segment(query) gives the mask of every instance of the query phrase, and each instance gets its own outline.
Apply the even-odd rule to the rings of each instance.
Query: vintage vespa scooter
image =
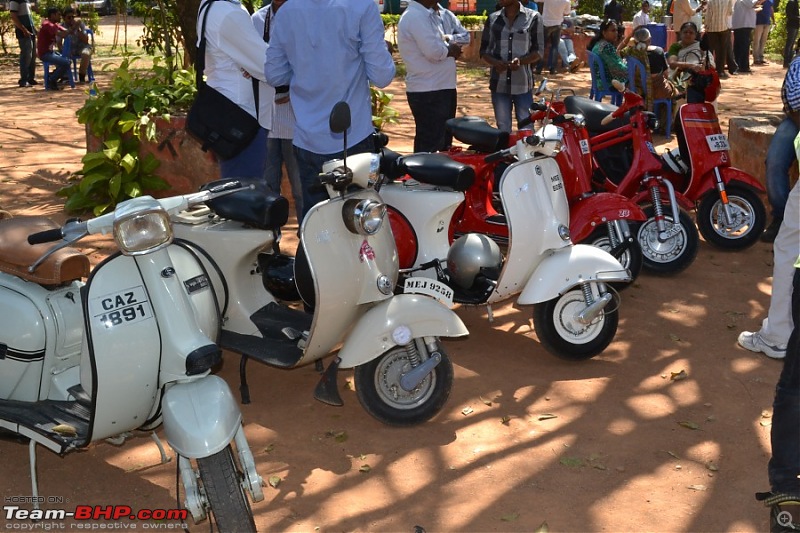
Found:
[[[44,217],[23,217],[0,220],[0,428],[29,439],[33,501],[38,497],[35,450],[37,443],[60,455],[136,429],[150,430],[163,423],[167,440],[177,454],[186,507],[196,522],[212,513],[220,531],[256,531],[248,497],[257,502],[264,498],[253,456],[242,428],[242,415],[226,382],[209,371],[221,358],[221,351],[215,343],[219,329],[219,311],[205,271],[187,247],[174,243],[170,215],[224,193],[208,191],[156,200],[146,195],[119,204],[114,212],[83,222],[74,218],[61,227]],[[88,258],[71,246],[87,236],[112,233],[119,250],[90,271]],[[62,241],[53,247],[43,243]]]
[[[553,138],[541,139],[534,135],[519,139],[514,146],[486,156],[487,163],[508,157],[516,159],[504,172],[500,181],[500,195],[508,229],[508,247],[504,258],[497,244],[487,235],[472,233],[460,237],[451,244],[448,233],[453,216],[474,178],[474,169],[440,154],[418,154],[398,158],[393,165],[383,165],[389,179],[407,175],[412,179],[387,183],[380,190],[381,197],[387,202],[395,238],[408,249],[413,248],[413,266],[405,270],[405,288],[416,288],[426,279],[435,295],[450,290],[456,303],[490,306],[518,294],[517,304],[534,305],[533,322],[539,339],[550,352],[565,359],[580,360],[592,357],[603,351],[613,339],[617,330],[619,300],[607,283],[628,281],[631,275],[609,253],[592,246],[571,244],[569,228],[569,208],[559,167],[554,157],[541,157],[541,152],[551,156],[561,143],[560,132],[556,127]]]
[[[448,397],[453,381],[453,367],[438,337],[459,337],[469,333],[461,320],[449,309],[426,295],[394,294],[398,273],[397,251],[381,197],[370,187],[348,191],[355,172],[349,167],[353,157],[326,163],[319,178],[330,194],[330,200],[315,205],[304,218],[296,258],[279,253],[280,226],[286,221],[286,200],[258,189],[247,189],[208,203],[204,208],[183,213],[175,217],[175,234],[196,252],[209,271],[222,313],[221,347],[242,355],[240,373],[244,401],[249,401],[244,367],[249,358],[279,368],[293,368],[319,361],[341,345],[336,358],[328,365],[315,392],[316,399],[332,405],[343,405],[335,382],[339,368],[354,368],[355,386],[360,403],[374,418],[391,425],[413,425],[427,420],[440,411]],[[338,105],[331,116],[332,131],[345,134],[350,122],[349,107]],[[379,154],[365,154],[366,178],[377,173]],[[282,216],[272,216],[279,202],[283,201]],[[239,186],[234,182],[211,184],[218,187]],[[286,302],[301,301],[304,305],[293,306]]]

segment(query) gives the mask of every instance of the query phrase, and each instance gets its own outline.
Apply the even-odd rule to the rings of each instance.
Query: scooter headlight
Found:
[[[173,234],[169,216],[159,203],[151,198],[149,200],[140,198],[130,204],[132,209],[128,210],[123,206],[118,206],[113,228],[114,238],[123,255],[140,255],[155,251],[168,245],[172,242]]]
[[[342,214],[345,225],[352,233],[364,235],[373,235],[379,231],[382,225],[387,209],[386,204],[370,199],[352,199],[345,202],[342,209]]]

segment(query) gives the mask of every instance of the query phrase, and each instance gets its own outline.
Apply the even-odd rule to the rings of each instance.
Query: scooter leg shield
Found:
[[[611,255],[605,251],[592,246],[579,244],[557,250],[551,255],[542,260],[529,279],[518,299],[518,303],[523,305],[540,303],[552,299],[577,285],[588,281],[611,282],[626,282],[631,280],[630,273]]]
[[[398,328],[407,327],[411,333],[411,338],[430,337],[455,337],[468,335],[468,331],[461,319],[450,309],[429,297],[411,294],[400,294],[383,301],[364,314],[348,336],[339,352],[340,368],[351,368],[371,361],[396,345],[392,335]]]
[[[232,392],[225,381],[217,376],[210,375],[200,380],[172,385],[165,393],[163,401],[163,420],[166,437],[171,447],[182,456],[190,458],[201,458],[215,454],[227,446],[234,438],[241,424],[242,416]]]

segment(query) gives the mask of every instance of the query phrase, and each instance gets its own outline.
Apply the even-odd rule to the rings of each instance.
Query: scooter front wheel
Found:
[[[724,206],[718,192],[714,189],[702,198],[698,209],[697,224],[700,232],[707,241],[716,246],[727,249],[743,249],[749,247],[757,241],[762,233],[766,224],[766,210],[760,198],[753,192],[745,188],[733,185],[726,188],[731,216],[730,224],[726,219]]]
[[[639,228],[637,237],[643,256],[644,268],[656,273],[665,274],[680,272],[688,267],[694,260],[697,254],[699,246],[699,240],[698,231],[691,217],[684,210],[679,210],[679,225],[675,225],[668,206],[664,206],[667,225],[667,232],[677,230],[665,240],[660,240],[658,227],[655,218],[655,210],[651,205],[644,209],[647,219]]]
[[[256,528],[252,511],[241,481],[242,475],[236,466],[230,444],[219,452],[208,457],[196,459],[202,483],[218,529],[222,533],[255,532]]]
[[[616,334],[618,323],[618,313],[619,299],[617,295],[612,293],[612,299],[606,306],[590,323],[586,324],[578,320],[577,315],[587,307],[582,289],[577,287],[549,301],[534,305],[533,312],[534,327],[541,343],[550,352],[559,358],[576,361],[589,359],[601,353],[611,342]]]
[[[422,339],[415,339],[410,342],[415,346],[410,350],[404,346],[396,346],[377,358],[355,368],[354,378],[358,399],[365,410],[371,415],[385,424],[396,426],[410,426],[424,422],[436,415],[443,407],[450,394],[454,376],[452,363],[437,339],[437,352],[442,360],[411,390],[406,390],[401,384],[401,378],[416,366],[424,363],[433,355],[426,347]]]

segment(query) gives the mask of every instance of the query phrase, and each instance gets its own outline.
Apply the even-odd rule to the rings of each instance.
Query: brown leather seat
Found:
[[[32,274],[27,268],[57,243],[46,243],[34,245],[28,244],[27,238],[30,234],[61,227],[47,217],[35,216],[33,217],[19,217],[0,220],[0,271],[34,282],[45,285],[56,285],[87,277],[90,270],[89,258],[74,248],[64,248],[51,255]]]

